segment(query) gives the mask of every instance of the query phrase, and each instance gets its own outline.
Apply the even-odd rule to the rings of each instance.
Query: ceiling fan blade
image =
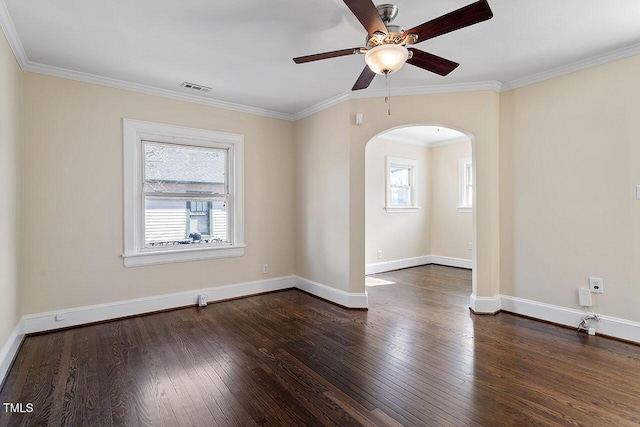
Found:
[[[293,58],[293,61],[297,64],[338,57],[361,53],[360,47],[353,48],[340,50],[321,53],[299,57]]]
[[[365,67],[360,75],[357,80],[352,89],[353,91],[367,88],[371,83],[376,74],[365,64]]]
[[[345,3],[371,36],[377,31],[387,34],[388,32],[386,26],[382,20],[375,6],[371,0],[344,0]]]
[[[445,77],[447,75],[452,71],[460,65],[460,64],[438,56],[413,48],[408,48],[409,51],[413,52],[413,57],[405,61],[410,64]]]
[[[402,35],[415,34],[418,36],[417,43],[466,27],[492,18],[493,14],[487,1],[481,0],[444,15],[405,31]]]

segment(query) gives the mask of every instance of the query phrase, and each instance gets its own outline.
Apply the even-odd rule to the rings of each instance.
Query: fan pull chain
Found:
[[[385,103],[388,104],[388,115],[391,115],[391,105],[390,78],[390,74],[392,74],[388,71],[385,72],[386,82],[386,90]]]

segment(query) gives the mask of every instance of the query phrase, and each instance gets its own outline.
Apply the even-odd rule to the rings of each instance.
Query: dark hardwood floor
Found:
[[[0,394],[0,402],[33,403],[33,413],[8,413],[0,407],[0,426],[127,426],[148,425],[166,426],[337,425],[442,425],[523,426],[536,425],[625,426],[640,425],[640,347],[510,315],[474,316],[468,309],[471,276],[470,271],[431,265],[377,275],[396,284],[369,287],[370,311],[346,310],[294,289],[210,305],[204,309],[190,308],[26,338]]]

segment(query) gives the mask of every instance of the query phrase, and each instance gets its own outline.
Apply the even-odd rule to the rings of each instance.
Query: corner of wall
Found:
[[[348,190],[349,174],[349,102],[345,101],[331,107],[296,121],[294,125],[295,151],[295,199],[296,223],[295,231],[296,275],[305,279],[330,286],[345,291],[349,289],[350,266],[349,233],[349,194]]]
[[[0,382],[3,379],[23,339],[21,316],[22,316],[22,254],[22,222],[21,218],[22,184],[23,109],[23,86],[24,74],[7,38],[6,39],[4,26],[0,32],[0,91],[2,95],[0,102],[0,163],[0,204],[3,208],[3,213],[0,217],[0,233],[3,237],[0,249],[0,269],[2,276],[0,283],[0,345]]]

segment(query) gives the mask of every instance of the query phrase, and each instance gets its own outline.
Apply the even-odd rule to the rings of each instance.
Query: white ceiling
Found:
[[[24,53],[25,69],[89,80],[97,76],[125,82],[293,115],[328,99],[348,93],[365,64],[363,55],[356,55],[297,65],[292,62],[292,57],[364,45],[365,31],[341,0],[237,0],[233,1],[189,0],[118,0],[98,1],[76,0],[0,0],[0,20],[15,51]],[[494,82],[514,86],[531,76],[577,63],[588,64],[589,59],[617,51],[625,55],[640,53],[640,0],[488,0],[495,15],[491,20],[417,44],[418,48],[458,62],[462,65],[445,78],[408,65],[392,76],[392,89],[399,93],[440,85],[453,89]],[[394,23],[409,28],[472,2],[474,0],[395,0],[400,10]],[[207,94],[195,93],[179,87],[185,81],[212,87],[213,91]],[[377,94],[384,86],[384,78],[377,76],[370,88],[357,95]]]
[[[463,133],[453,129],[437,126],[429,126],[421,125],[419,126],[411,126],[395,128],[378,135],[379,138],[416,145],[431,147],[451,144],[465,142],[470,142],[470,139]]]

